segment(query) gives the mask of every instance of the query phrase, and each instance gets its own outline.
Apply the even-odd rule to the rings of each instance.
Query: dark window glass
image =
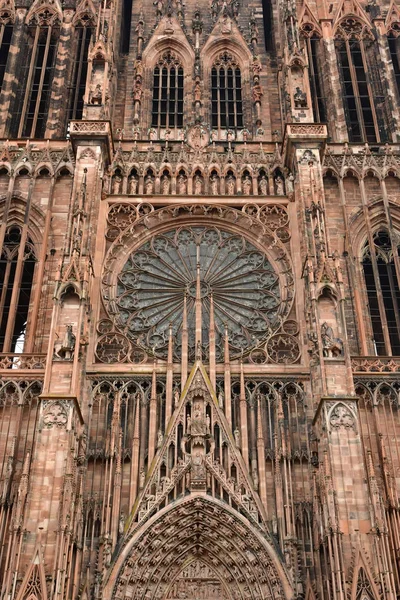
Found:
[[[377,354],[386,355],[390,353],[394,355],[400,355],[400,316],[399,312],[400,300],[400,289],[393,257],[391,240],[387,232],[381,231],[374,236],[374,257],[371,253],[367,243],[363,264],[363,268],[369,306],[369,310]],[[386,320],[390,343],[390,352],[385,341],[382,322],[384,318]],[[376,260],[376,272],[374,275],[373,261]]]
[[[169,53],[163,57],[162,64],[154,68],[153,83],[152,122],[152,127],[159,128],[179,128],[183,127],[183,106],[184,78],[183,69]]]
[[[79,27],[76,29],[77,43],[72,76],[72,85],[69,91],[69,107],[67,116],[68,120],[75,119],[81,119],[83,114],[84,96],[86,87],[86,83],[88,62],[88,54],[92,33],[91,27]]]
[[[212,68],[211,75],[211,119],[213,128],[224,128],[228,127],[234,129],[243,127],[243,114],[242,93],[241,74],[240,69],[229,64],[229,59],[224,54],[221,58],[221,64]]]
[[[12,33],[13,29],[11,25],[2,25],[0,28],[0,37],[1,41],[0,50],[0,90],[1,90],[3,83],[6,70],[7,61],[10,47],[11,43]]]

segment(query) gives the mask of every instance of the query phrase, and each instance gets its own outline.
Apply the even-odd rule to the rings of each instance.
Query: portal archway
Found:
[[[293,593],[288,576],[269,535],[262,525],[258,527],[252,524],[236,510],[221,501],[199,494],[194,494],[161,510],[138,529],[128,530],[119,553],[111,566],[104,590],[103,600],[176,600],[183,598],[190,600],[261,600],[291,600]]]

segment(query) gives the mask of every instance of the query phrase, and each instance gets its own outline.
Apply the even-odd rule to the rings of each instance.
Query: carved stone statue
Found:
[[[251,193],[252,187],[252,183],[251,179],[249,175],[246,175],[243,180],[242,185],[242,190],[244,195],[250,195]]]
[[[148,196],[149,195],[153,194],[154,188],[154,181],[152,176],[150,175],[149,174],[146,178],[145,183],[145,192]]]
[[[157,441],[157,448],[160,448],[163,442],[163,435],[161,430],[158,430]]]
[[[74,334],[73,335],[72,325],[66,325],[66,332],[62,340],[57,339],[54,345],[54,357],[63,360],[70,360],[73,358],[76,338]]]
[[[258,79],[256,80],[254,84],[252,90],[252,94],[253,100],[256,104],[257,103],[261,102],[261,99],[263,95],[262,87],[261,86]]]
[[[294,103],[296,108],[306,108],[307,106],[307,98],[306,93],[302,91],[299,87],[296,87],[296,90],[293,97],[294,97]]]
[[[140,470],[139,479],[139,488],[142,489],[143,489],[145,482],[145,472],[143,466]]]
[[[128,193],[132,195],[133,195],[137,194],[138,186],[138,179],[134,174],[130,176],[129,180],[129,184]]]
[[[142,97],[143,93],[142,85],[140,77],[135,80],[133,95],[135,101],[141,102]]]
[[[236,185],[235,178],[231,175],[230,174],[226,180],[226,192],[229,196],[233,196],[235,193],[235,189]]]
[[[268,182],[266,177],[264,176],[266,175],[262,175],[259,182],[259,194],[265,196],[269,195],[268,194]]]
[[[174,396],[174,405],[176,408],[179,403],[180,397],[179,390],[177,389],[175,389]]]
[[[215,174],[211,176],[210,182],[211,194],[214,195],[218,195],[219,191],[218,190],[218,178]]]
[[[116,195],[120,194],[121,190],[122,182],[122,177],[118,174],[114,174],[113,178],[112,179],[112,193]]]
[[[278,175],[275,179],[276,193],[277,196],[283,196],[285,195],[284,186],[284,182],[282,177]]]
[[[325,321],[321,327],[321,336],[323,356],[329,358],[333,358],[342,355],[343,349],[343,343],[341,339],[334,337],[333,329]]]
[[[97,84],[92,90],[90,96],[90,103],[93,105],[101,105],[102,103],[102,89],[101,84]]]
[[[182,174],[178,176],[178,194],[183,195],[185,195],[187,191],[187,181],[186,177]]]
[[[168,176],[164,174],[161,180],[161,190],[162,194],[168,195],[170,191],[170,180]]]
[[[197,195],[201,195],[202,191],[202,178],[198,175],[196,175],[194,179],[194,194]]]
[[[218,405],[220,409],[223,409],[224,405],[224,393],[221,391],[218,396]]]
[[[234,431],[234,433],[235,443],[238,448],[240,448],[240,433],[238,428],[237,427]]]
[[[200,81],[196,81],[195,83],[194,90],[194,98],[195,102],[201,102],[201,96],[202,96],[201,92],[201,88]]]

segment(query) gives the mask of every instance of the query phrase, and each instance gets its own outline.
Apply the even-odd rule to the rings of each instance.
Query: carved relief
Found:
[[[54,427],[61,428],[66,427],[68,420],[68,404],[62,401],[43,401],[43,414],[42,421],[45,428],[50,429]]]

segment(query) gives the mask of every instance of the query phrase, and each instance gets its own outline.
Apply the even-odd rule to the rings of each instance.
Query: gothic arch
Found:
[[[168,598],[169,589],[184,568],[200,558],[201,563],[213,571],[220,582],[225,581],[235,592],[235,596],[226,591],[226,599],[274,598],[274,600],[290,600],[293,596],[293,591],[286,571],[274,547],[263,530],[254,526],[243,516],[222,501],[195,494],[161,510],[138,529],[126,534],[123,544],[107,575],[103,595],[104,600],[122,600],[127,597],[138,600],[151,593],[152,597],[161,599]]]
[[[29,235],[35,247],[38,247],[42,242],[42,233],[45,220],[45,216],[40,207],[35,204],[31,204],[30,211]],[[25,211],[27,199],[22,193],[14,192],[12,197],[11,204],[8,215],[8,225],[14,224],[21,226],[23,225]],[[4,211],[6,200],[6,195],[0,195],[0,216]]]
[[[195,56],[193,50],[188,43],[174,37],[164,37],[160,39],[156,39],[153,37],[143,52],[143,61],[144,67],[152,70],[160,56],[165,52],[170,51],[177,54],[181,61],[186,76],[190,73],[193,65]]]
[[[249,69],[253,59],[250,51],[247,45],[239,35],[236,40],[232,36],[228,38],[217,38],[207,41],[201,53],[201,60],[204,66],[204,71],[209,72],[215,60],[220,53],[225,52],[231,52],[237,60],[240,68],[244,71],[247,80]]]
[[[349,589],[350,593],[349,596],[349,600],[378,600],[381,596],[378,589],[375,578],[367,562],[366,558],[362,553],[359,548],[354,558],[354,565],[352,585]]]
[[[368,238],[364,214],[363,209],[359,209],[351,218],[349,222],[350,228],[349,239],[352,239],[353,256],[357,259],[361,260],[365,243]],[[368,208],[369,212],[369,219],[372,233],[381,229],[388,230],[388,225],[384,217],[383,202],[382,198],[379,198],[369,204]],[[400,231],[400,206],[393,202],[388,201],[391,216],[392,224],[395,230]]]

